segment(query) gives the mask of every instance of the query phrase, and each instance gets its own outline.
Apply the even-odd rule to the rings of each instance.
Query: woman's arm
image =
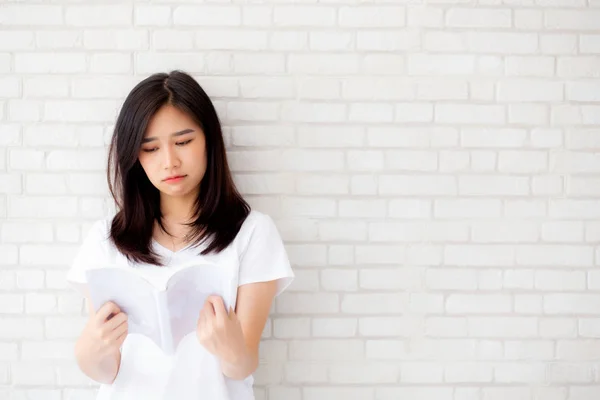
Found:
[[[116,378],[118,373],[121,359],[121,352],[117,351],[113,356],[108,357],[98,360],[93,358],[83,349],[76,345],[75,350],[75,355],[78,365],[82,372],[90,378],[99,383],[112,384]]]
[[[223,299],[219,296],[209,296],[201,310],[197,326],[197,336],[200,343],[211,353],[218,357],[223,374],[231,379],[241,380],[252,374],[257,369],[259,358],[259,344],[277,287],[275,281],[251,283],[240,286],[238,291],[236,311],[232,310],[226,311]]]
[[[90,378],[99,383],[111,384],[115,379],[118,373],[121,359],[121,354],[120,349],[116,349],[104,356],[99,358],[96,355],[86,343],[84,336],[85,334],[85,328],[75,344],[75,357],[78,365],[82,372]],[[88,307],[89,319],[88,324],[97,316],[89,300],[89,296],[86,296]]]
[[[242,329],[246,352],[238,355],[238,358],[232,362],[222,362],[222,372],[227,376],[233,379],[242,379],[252,374],[258,366],[259,358],[259,347],[261,338],[269,313],[277,287],[277,281],[270,281],[241,285],[238,290],[236,309],[236,314]]]

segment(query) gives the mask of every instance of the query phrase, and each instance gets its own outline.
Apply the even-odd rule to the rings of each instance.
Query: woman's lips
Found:
[[[166,179],[165,182],[168,183],[175,183],[181,181],[184,177],[185,179],[186,175],[181,175],[183,176],[179,176],[172,178]]]

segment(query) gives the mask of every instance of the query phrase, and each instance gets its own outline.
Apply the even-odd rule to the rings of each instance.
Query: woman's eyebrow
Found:
[[[171,134],[171,137],[174,137],[183,135],[194,131],[194,129],[191,129],[189,128],[184,130],[176,132]],[[150,138],[146,138],[142,139],[142,143],[146,143],[155,140],[157,140],[157,137],[148,137]]]

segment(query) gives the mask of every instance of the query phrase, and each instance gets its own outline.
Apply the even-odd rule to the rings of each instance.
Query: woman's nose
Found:
[[[177,166],[178,162],[178,159],[176,150],[172,147],[167,146],[165,151],[164,154],[164,161],[163,159],[165,169],[172,168],[173,166]]]

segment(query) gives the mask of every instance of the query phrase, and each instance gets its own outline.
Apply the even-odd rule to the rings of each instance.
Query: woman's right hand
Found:
[[[79,348],[87,353],[88,357],[99,360],[118,353],[128,333],[128,316],[114,303],[109,301],[102,305],[88,320],[82,332],[77,344]]]

